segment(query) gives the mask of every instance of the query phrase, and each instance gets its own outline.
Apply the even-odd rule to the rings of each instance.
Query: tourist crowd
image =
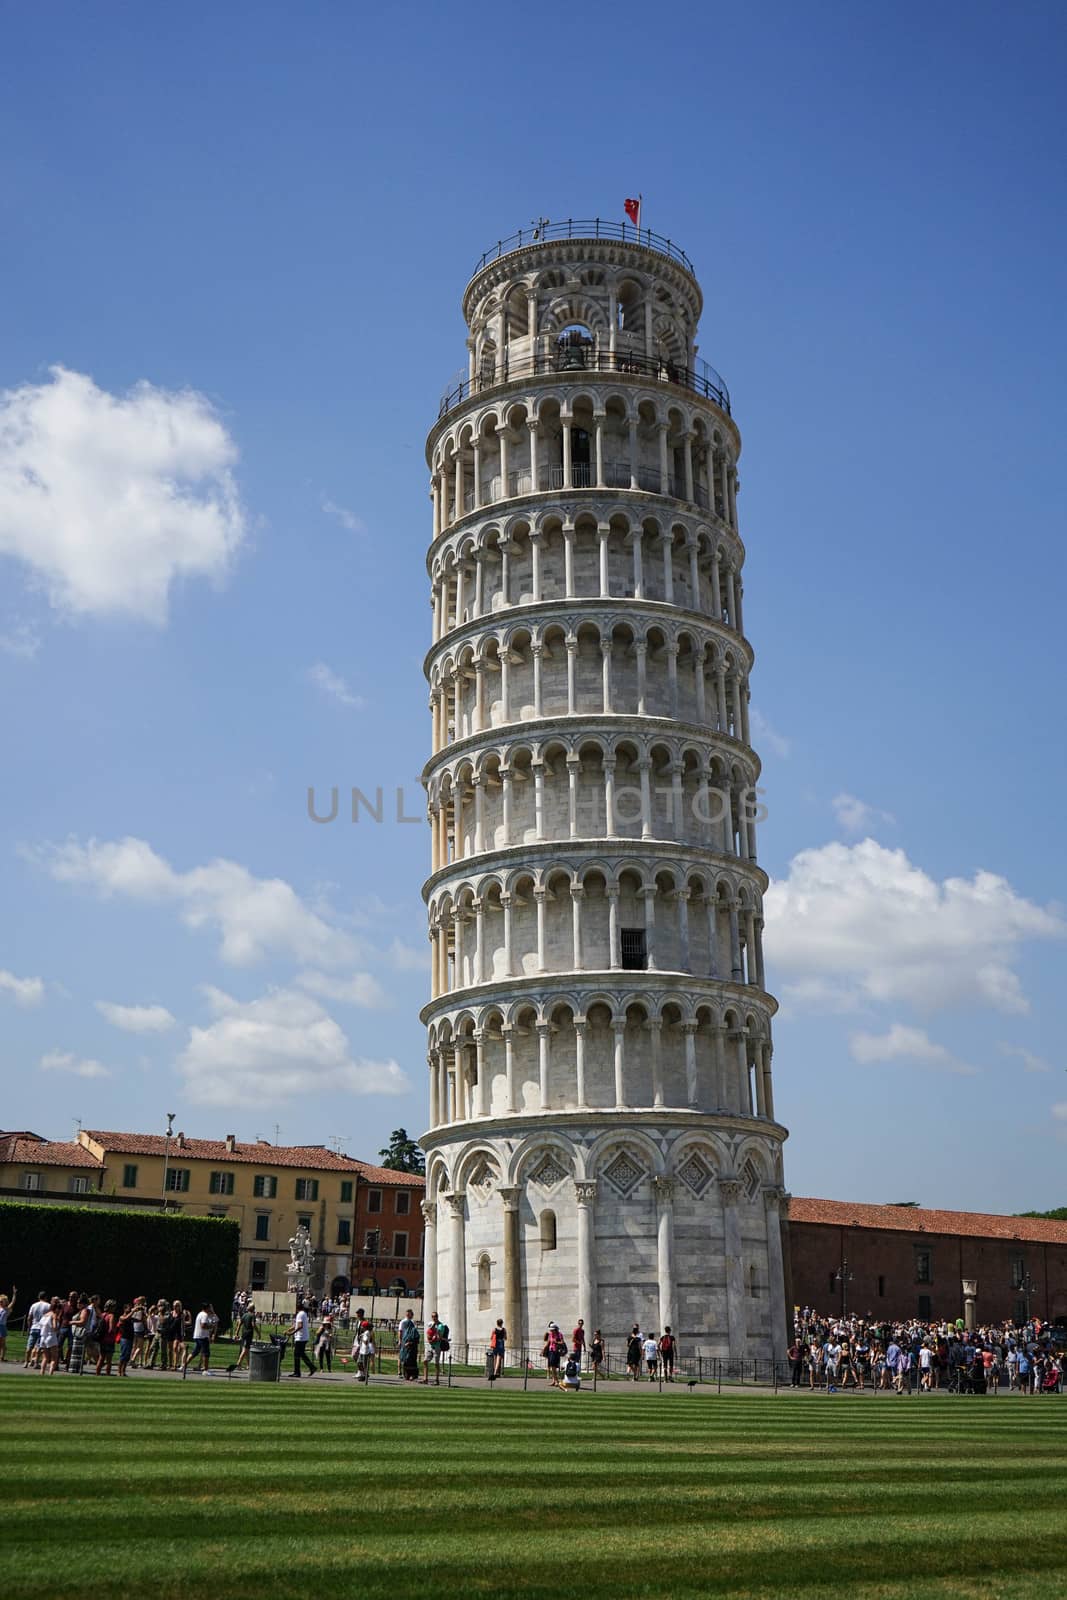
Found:
[[[1049,1327],[1035,1317],[1020,1326],[1007,1323],[968,1329],[961,1322],[909,1320],[893,1322],[858,1316],[827,1317],[805,1306],[797,1317],[788,1353],[791,1386],[836,1392],[851,1387],[861,1391],[866,1387],[903,1394],[948,1390],[955,1393],[989,1394],[1003,1387],[1020,1394],[1058,1393],[1064,1377],[1064,1353]]]

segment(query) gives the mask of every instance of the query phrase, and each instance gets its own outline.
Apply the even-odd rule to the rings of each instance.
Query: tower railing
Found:
[[[640,229],[628,223],[597,218],[580,220],[570,219],[560,223],[543,222],[518,231],[507,238],[499,240],[482,255],[471,276],[475,276],[491,262],[516,250],[535,244],[567,239],[596,240],[610,240],[633,243],[665,256],[679,264],[695,277],[695,268],[686,253],[672,240],[649,229]]]
[[[474,394],[483,393],[514,380],[545,374],[564,374],[568,376],[585,371],[605,372],[640,376],[687,390],[713,402],[729,416],[731,410],[729,392],[720,374],[703,360],[696,369],[681,367],[670,361],[622,350],[599,349],[593,344],[567,344],[558,345],[550,351],[511,357],[508,353],[471,377],[457,377],[440,400],[439,419]]]

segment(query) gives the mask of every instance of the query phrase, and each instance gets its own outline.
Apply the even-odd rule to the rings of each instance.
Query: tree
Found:
[[[425,1160],[421,1150],[415,1141],[409,1138],[406,1129],[398,1128],[392,1132],[388,1146],[379,1151],[383,1166],[387,1169],[418,1175],[425,1175]]]
[[[1018,1215],[1030,1218],[1036,1218],[1050,1220],[1067,1221],[1067,1207],[1061,1207],[1046,1211],[1027,1211]]]

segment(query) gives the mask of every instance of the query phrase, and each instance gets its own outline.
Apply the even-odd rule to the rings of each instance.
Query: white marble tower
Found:
[[[741,444],[723,381],[695,355],[702,294],[687,257],[666,238],[605,222],[551,225],[501,243],[479,263],[462,299],[470,364],[443,400],[427,445],[433,500],[433,642],[426,661],[432,713],[432,754],[424,773],[432,831],[432,871],[425,888],[433,962],[431,1000],[422,1013],[429,1041],[425,1308],[441,1310],[457,1343],[483,1343],[500,1315],[512,1340],[537,1343],[548,1321],[601,1328],[615,1353],[633,1321],[656,1333],[671,1324],[683,1356],[781,1357],[787,1339],[781,1228],[783,1127],[773,1117],[770,1027],[776,1004],[765,990],[762,939],[763,872],[756,862],[757,757],[749,741],[748,699],[753,654],[744,634],[736,466]]]

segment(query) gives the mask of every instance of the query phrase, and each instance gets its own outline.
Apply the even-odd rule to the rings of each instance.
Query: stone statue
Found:
[[[286,1270],[289,1290],[296,1294],[306,1293],[309,1289],[314,1257],[314,1252],[309,1232],[306,1227],[300,1226],[295,1234],[289,1239],[290,1259]]]

